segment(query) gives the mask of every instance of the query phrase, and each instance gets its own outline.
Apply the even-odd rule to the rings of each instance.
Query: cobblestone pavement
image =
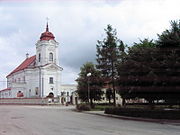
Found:
[[[180,126],[174,125],[145,122],[141,122],[128,120],[124,120],[101,116],[88,114],[84,113],[75,112],[71,110],[74,107],[58,106],[13,106],[7,105],[9,106],[0,105],[0,135],[180,135]]]

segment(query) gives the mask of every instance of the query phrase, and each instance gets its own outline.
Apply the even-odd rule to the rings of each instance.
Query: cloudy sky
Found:
[[[180,19],[180,12],[179,8],[180,2],[179,0],[48,0],[45,1],[41,0],[38,1],[34,0],[0,0],[0,63],[0,87],[5,87],[6,75],[12,71],[16,67],[25,59],[25,54],[29,52],[30,56],[35,54],[35,44],[39,39],[41,33],[45,31],[46,17],[50,18],[49,23],[50,31],[54,34],[56,39],[60,44],[60,66],[64,68],[62,75],[62,83],[68,84],[76,83],[74,80],[78,77],[79,70],[83,63],[90,61],[95,62],[96,54],[96,41],[105,38],[104,29],[109,24],[110,24],[117,29],[118,37],[128,45],[132,45],[132,43],[144,38],[155,39],[157,38],[157,33],[160,33],[169,27],[170,20],[176,20]]]

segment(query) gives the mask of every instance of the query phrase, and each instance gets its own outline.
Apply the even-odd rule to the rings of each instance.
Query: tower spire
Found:
[[[47,16],[46,20],[47,19],[46,32],[49,32],[48,22],[49,18]]]
[[[41,40],[48,40],[46,41],[50,40],[54,40],[55,37],[54,36],[49,30],[48,23],[49,18],[46,18],[47,22],[46,29],[46,31],[41,34],[40,39]]]

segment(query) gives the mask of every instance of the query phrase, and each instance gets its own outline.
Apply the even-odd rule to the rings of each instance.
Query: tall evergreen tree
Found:
[[[119,62],[118,69],[119,77],[118,86],[119,84],[118,90],[123,100],[123,105],[125,101],[124,99],[144,98],[150,101],[150,103],[153,97],[146,92],[148,92],[152,91],[154,84],[155,86],[156,76],[153,69],[154,65],[158,66],[156,60],[155,61],[156,55],[156,50],[155,45],[152,40],[144,39],[145,40],[140,40],[140,43],[136,43],[131,47],[129,47],[128,53],[124,58],[120,64]]]
[[[157,43],[158,47],[163,48],[169,49],[174,48],[180,47],[180,20],[178,21],[171,21],[170,23],[170,27],[171,25],[170,29],[166,29],[162,34],[158,34],[158,38]]]
[[[109,83],[112,85],[113,95],[113,102],[115,106],[116,104],[116,94],[115,85],[115,81],[117,77],[117,65],[119,61],[120,57],[121,51],[124,51],[125,46],[124,46],[123,42],[118,39],[116,35],[117,35],[116,29],[113,29],[111,25],[109,25],[108,25],[106,30],[105,28],[106,35],[106,39],[105,37],[102,41],[98,40],[97,43],[97,62],[97,66],[96,66],[99,71],[100,71],[103,78],[103,80],[105,83]]]

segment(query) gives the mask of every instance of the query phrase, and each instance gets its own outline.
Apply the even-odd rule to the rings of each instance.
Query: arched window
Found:
[[[53,61],[53,53],[49,53],[49,61]]]
[[[38,60],[40,63],[41,59],[41,54],[39,53]]]

